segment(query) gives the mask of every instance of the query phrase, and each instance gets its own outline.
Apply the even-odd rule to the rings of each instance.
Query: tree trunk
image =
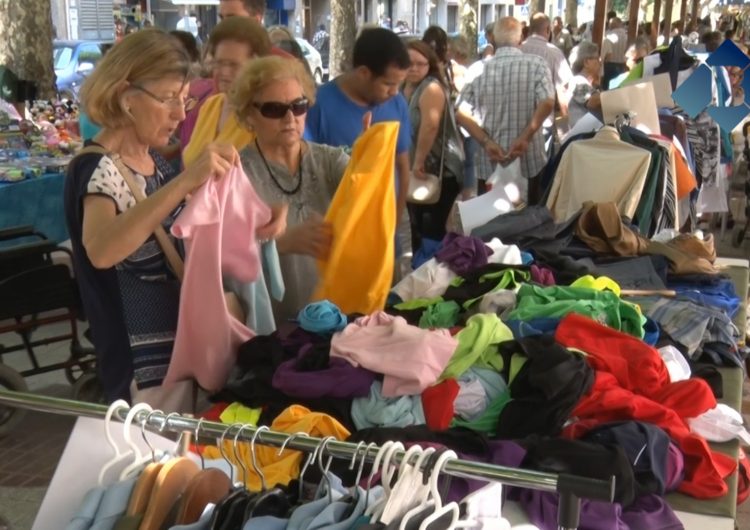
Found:
[[[564,15],[565,23],[570,24],[573,29],[578,28],[577,13],[578,4],[577,0],[566,0],[565,5],[565,11]]]
[[[353,49],[357,34],[356,5],[352,0],[331,0],[330,5],[331,18],[330,39],[329,78],[332,79],[351,68]]]
[[[539,12],[543,13],[545,12],[546,4],[546,0],[535,0],[533,4],[534,7],[533,10],[532,14]]]
[[[469,43],[473,43],[471,50],[473,51],[477,49],[478,41],[478,30],[477,26],[478,22],[478,0],[459,0],[460,32],[467,40]]]
[[[53,35],[50,0],[0,0],[0,64],[9,68],[15,73],[19,80],[33,82],[37,89],[36,98],[54,98],[56,92],[52,45]]]

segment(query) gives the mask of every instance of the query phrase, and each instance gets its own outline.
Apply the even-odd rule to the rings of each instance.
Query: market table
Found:
[[[50,240],[59,243],[68,239],[68,235],[64,215],[63,192],[65,174],[61,173],[51,173],[15,182],[0,182],[0,229],[21,225],[32,225],[38,231],[42,233]]]

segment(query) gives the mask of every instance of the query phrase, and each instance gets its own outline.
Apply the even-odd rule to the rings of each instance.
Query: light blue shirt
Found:
[[[137,481],[137,477],[133,477],[113,484],[107,488],[102,497],[97,510],[95,518],[90,530],[112,530],[118,521],[126,512],[130,497]]]
[[[75,516],[73,517],[65,528],[65,530],[89,530],[94,521],[100,504],[106,490],[101,487],[97,487],[88,491],[84,497]]]

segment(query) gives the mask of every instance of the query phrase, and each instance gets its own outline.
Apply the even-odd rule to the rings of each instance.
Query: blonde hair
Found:
[[[131,122],[132,118],[120,102],[124,83],[136,84],[173,77],[182,79],[184,83],[188,83],[192,68],[191,60],[178,39],[159,29],[146,29],[128,35],[119,43],[112,47],[100,61],[95,69],[85,81],[79,93],[82,105],[88,117],[94,122],[105,128],[118,128]]]
[[[312,105],[315,99],[315,85],[313,80],[302,65],[295,59],[284,58],[276,56],[270,56],[252,60],[246,64],[229,91],[229,101],[234,109],[239,122],[244,124],[255,102],[254,97],[269,84],[275,81],[291,79],[297,80],[301,85],[304,95]]]
[[[276,45],[280,42],[286,40],[291,41],[295,41],[294,37],[291,32],[287,27],[278,25],[277,26],[273,26],[267,30],[268,35],[271,42]]]

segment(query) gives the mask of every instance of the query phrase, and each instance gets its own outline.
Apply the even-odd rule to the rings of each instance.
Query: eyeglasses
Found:
[[[286,115],[290,110],[294,116],[298,117],[303,115],[309,110],[309,101],[305,98],[299,98],[288,104],[287,103],[275,102],[255,103],[252,105],[258,109],[263,117],[271,119],[280,119],[286,116]]]
[[[188,102],[179,97],[163,98],[157,95],[145,88],[139,85],[134,84],[132,87],[142,92],[150,97],[156,101],[169,108],[174,109],[185,108],[187,103]]]

